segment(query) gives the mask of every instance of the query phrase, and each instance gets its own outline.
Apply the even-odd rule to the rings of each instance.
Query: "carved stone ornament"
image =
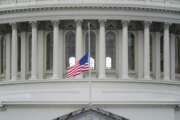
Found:
[[[80,109],[70,113],[54,119],[52,120],[100,120],[98,119],[103,120],[128,120],[128,119],[112,113],[104,110],[100,108],[93,106],[87,106],[85,107],[84,107]]]

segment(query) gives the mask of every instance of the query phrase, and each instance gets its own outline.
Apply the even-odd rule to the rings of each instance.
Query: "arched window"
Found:
[[[70,57],[69,60],[69,66],[71,67],[75,65],[75,57]]]
[[[18,36],[18,72],[22,71],[21,70],[21,38],[22,37]]]
[[[91,57],[90,62],[90,66],[93,68],[91,69],[95,69],[96,63],[96,35],[92,30],[90,33],[90,51],[91,49],[90,53]],[[85,52],[88,52],[88,46],[89,34],[87,31],[86,35],[85,44]]]
[[[111,32],[106,33],[106,69],[115,69],[116,63],[115,65],[116,61],[116,37],[115,33],[110,31]]]
[[[0,50],[1,54],[0,52],[1,63],[0,64],[1,64],[0,73],[2,73],[2,75],[5,71],[5,67],[6,57],[6,53],[5,55],[6,51],[6,45],[4,37],[1,37],[0,44]]]
[[[128,62],[129,66],[128,64],[129,71],[130,70],[134,71],[135,69],[135,38],[134,34],[130,33],[129,32],[129,36],[128,39],[129,37],[128,42]]]
[[[178,37],[176,37],[176,39],[175,44],[176,42],[175,51],[175,67],[176,73],[180,73],[180,38]]]
[[[111,57],[106,57],[106,69],[111,69],[112,67],[112,61]]]
[[[65,50],[65,64],[66,68],[67,68],[73,65],[74,63],[75,65],[75,36],[74,32],[70,31],[66,33],[65,38],[65,47],[66,45]]]
[[[95,68],[95,61],[91,56],[90,61],[90,66],[91,68]]]
[[[53,66],[53,37],[52,32],[47,35],[46,48],[46,70],[52,70]]]
[[[161,36],[160,41],[160,62],[161,72],[165,71],[164,70],[164,65],[163,67],[164,59],[163,61],[164,51],[164,44],[163,46],[164,42],[164,38],[165,37]]]

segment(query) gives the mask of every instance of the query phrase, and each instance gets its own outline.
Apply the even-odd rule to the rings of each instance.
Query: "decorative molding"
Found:
[[[75,101],[71,102],[63,101],[2,101],[2,105],[4,106],[19,105],[19,106],[24,105],[69,105],[71,106],[76,105],[74,106],[79,105],[88,105],[88,101]],[[177,105],[179,105],[180,104],[180,100],[179,102],[167,101],[122,101],[118,102],[110,101],[106,102],[108,101],[92,101],[92,105],[158,105],[162,106],[165,105],[163,106],[174,105],[172,106]]]
[[[98,80],[92,81],[92,83],[110,83],[108,82],[113,83],[132,83],[147,84],[155,84],[159,85],[157,84],[171,85],[180,86],[180,84],[179,80],[147,80],[143,79],[137,80],[136,79],[130,80],[131,79],[127,80],[111,79],[104,79],[100,80],[96,79]],[[73,83],[88,83],[88,79],[71,79],[67,80],[65,79],[57,80],[53,80],[49,79],[47,80],[41,79],[43,80],[37,79],[35,80],[22,80],[12,81],[10,80],[6,81],[2,81],[0,82],[0,86],[8,85],[29,84],[33,84],[48,83],[70,83],[68,82]]]
[[[1,16],[8,15],[15,15],[21,13],[33,13],[31,14],[38,12],[42,12],[51,11],[55,12],[56,11],[72,9],[81,8],[79,9],[93,8],[91,9],[96,8],[107,9],[111,10],[113,9],[117,10],[134,11],[132,12],[136,11],[139,12],[139,11],[156,13],[160,12],[158,13],[174,14],[180,15],[180,11],[174,10],[163,10],[156,8],[158,9],[153,8],[149,8],[137,7],[125,7],[121,6],[117,7],[113,7],[107,6],[101,7],[101,5],[94,7],[90,7],[90,5],[88,6],[79,6],[73,7],[73,4],[70,8],[70,6],[68,7],[64,7],[58,6],[60,7],[55,6],[49,7],[44,7],[42,9],[39,5],[39,7],[35,7],[29,8],[30,7],[24,8],[26,7],[20,8],[16,8],[8,10],[9,9],[4,10],[0,10],[0,19],[1,17]],[[55,20],[58,18],[51,18],[48,20],[55,19]],[[61,20],[63,18],[62,16]]]

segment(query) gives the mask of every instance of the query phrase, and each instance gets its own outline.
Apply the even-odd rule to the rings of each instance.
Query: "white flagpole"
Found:
[[[88,60],[90,68],[89,73],[89,82],[88,80],[89,86],[89,105],[92,105],[92,89],[91,76],[91,66],[90,62],[91,56],[91,49],[90,38],[91,40],[90,35],[90,24],[88,21],[88,48],[89,58],[89,62]]]

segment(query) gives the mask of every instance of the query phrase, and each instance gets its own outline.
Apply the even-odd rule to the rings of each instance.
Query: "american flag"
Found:
[[[73,77],[82,73],[90,70],[89,59],[90,58],[89,53],[87,53],[73,66],[68,68],[67,72],[67,76],[68,78]]]

